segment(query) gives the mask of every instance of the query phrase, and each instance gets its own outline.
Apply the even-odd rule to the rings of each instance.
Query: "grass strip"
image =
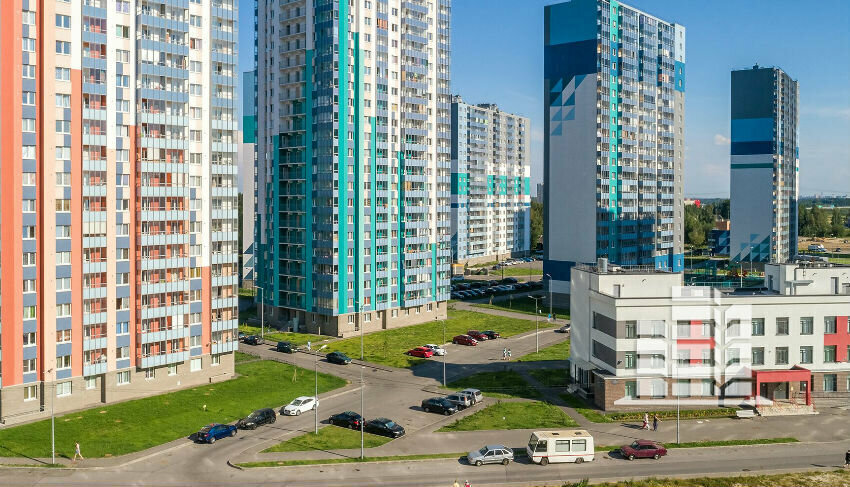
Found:
[[[359,458],[348,458],[298,460],[270,461],[240,463],[236,465],[243,468],[273,467],[311,465],[337,464],[346,463],[369,463],[376,462],[405,461],[454,458],[465,457],[468,453],[440,453],[436,454],[405,455],[391,456],[366,457],[362,460]]]
[[[664,445],[668,450],[673,449],[700,448],[711,447],[738,446],[763,445],[777,444],[796,443],[800,441],[792,437],[780,437],[778,438],[744,439],[734,440],[723,440],[703,441],[676,443],[665,443]],[[596,445],[596,451],[609,451],[618,449],[623,445],[615,446],[606,446]]]
[[[538,352],[532,352],[517,359],[514,361],[521,362],[546,361],[551,361],[558,360],[565,361],[569,358],[570,352],[570,340],[565,340],[565,341],[543,348]],[[565,378],[568,370],[564,369]]]
[[[452,432],[490,430],[497,430],[561,428],[578,427],[577,423],[559,408],[544,402],[498,402],[439,429],[438,432]]]
[[[314,343],[330,338],[326,336],[311,334],[283,332],[270,329],[267,325],[264,337],[266,341],[266,345],[273,346],[279,341],[288,341],[297,346],[304,345],[309,341]],[[252,325],[242,324],[239,327],[239,331],[246,333],[248,335],[261,335],[261,327]]]
[[[360,430],[353,430],[331,425],[320,429],[318,433],[307,433],[290,439],[262,451],[265,452],[293,452],[297,451],[332,450],[352,449],[360,447]],[[391,438],[364,433],[364,448],[373,448],[389,442]]]
[[[595,483],[591,484],[587,479],[577,482],[565,482],[562,487],[585,487],[592,485],[599,487],[737,487],[796,487],[800,486],[815,487],[828,487],[847,486],[850,481],[850,470],[838,469],[830,471],[818,471],[761,475],[748,475],[724,477],[668,478],[660,478],[634,479],[626,481]]]
[[[619,422],[642,421],[645,411],[615,412],[605,413],[589,405],[582,399],[567,393],[559,395],[566,403],[590,421],[596,423],[608,423]],[[685,420],[696,419],[735,418],[736,408],[715,408],[711,409],[681,410],[678,418]],[[662,420],[668,420],[677,418],[677,410],[660,410],[658,411],[646,411],[651,419],[655,414]]]
[[[446,387],[441,389],[454,391],[469,388],[475,388],[481,390],[485,397],[492,398],[518,398],[537,399],[542,397],[540,392],[534,388],[518,373],[514,371],[506,370],[505,371],[489,372],[482,372],[448,383]]]
[[[492,304],[482,303],[472,303],[473,307],[485,308],[502,311],[506,311],[532,315],[535,315],[535,302],[524,294],[521,296],[516,296],[512,299],[507,299],[493,302]],[[570,314],[568,309],[560,308],[553,308],[552,311],[558,319],[569,319]],[[544,323],[549,314],[549,307],[542,305],[538,308],[542,325]],[[530,291],[529,294],[534,294],[536,291]]]

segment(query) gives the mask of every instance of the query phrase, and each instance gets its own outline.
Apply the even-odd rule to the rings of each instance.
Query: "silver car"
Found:
[[[471,465],[480,466],[487,463],[500,463],[503,465],[508,465],[514,458],[514,454],[512,450],[506,446],[496,444],[498,445],[488,445],[481,448],[481,449],[470,452],[467,456],[468,463]]]
[[[456,393],[446,396],[447,400],[457,405],[459,411],[471,406],[473,404],[471,396],[463,393]]]

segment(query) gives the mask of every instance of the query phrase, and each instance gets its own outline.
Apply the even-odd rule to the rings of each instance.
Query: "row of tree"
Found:
[[[845,237],[850,235],[850,216],[839,208],[835,208],[828,210],[815,206],[799,208],[799,235],[807,237]]]
[[[699,205],[686,205],[684,221],[685,227],[685,243],[696,246],[701,246],[705,245],[708,239],[709,232],[715,227],[715,221],[719,218],[728,219],[730,210],[729,199],[725,199],[710,203]]]

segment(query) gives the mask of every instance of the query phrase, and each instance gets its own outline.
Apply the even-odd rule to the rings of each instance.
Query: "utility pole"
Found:
[[[540,300],[544,298],[541,296],[535,296],[529,295],[528,297],[535,301],[535,314],[536,332],[535,336],[536,340],[536,353],[539,353],[539,307],[538,305]]]
[[[549,281],[549,314],[550,318],[554,321],[553,308],[553,301],[552,280],[552,276],[549,274],[545,274],[543,278],[548,277]]]
[[[442,357],[443,378],[442,383],[445,388],[446,384],[446,353],[444,348],[444,353]],[[446,333],[446,320],[442,320],[443,330],[443,340],[441,346],[445,346],[446,340],[445,331]]]
[[[365,393],[364,372],[364,335],[362,315],[364,305],[361,305],[358,315],[358,319],[360,324],[361,364],[360,371],[361,393],[361,419],[360,423],[361,443],[361,450],[360,457],[362,461],[364,458],[364,440],[365,418],[365,414],[364,397]]]
[[[319,412],[318,408],[319,406],[318,391],[318,363],[319,353],[329,345],[324,345],[316,350],[315,361],[315,394],[314,398],[316,402],[314,410],[315,412],[315,434],[318,434],[318,416]]]

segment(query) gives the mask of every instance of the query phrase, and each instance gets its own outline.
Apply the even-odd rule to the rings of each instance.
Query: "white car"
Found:
[[[316,408],[319,401],[314,397],[306,396],[302,396],[295,399],[288,405],[281,409],[281,414],[289,416],[297,416],[304,412],[307,412]]]
[[[427,344],[423,346],[433,351],[434,355],[441,356],[447,355],[446,354],[446,350],[443,348],[435,344]]]

